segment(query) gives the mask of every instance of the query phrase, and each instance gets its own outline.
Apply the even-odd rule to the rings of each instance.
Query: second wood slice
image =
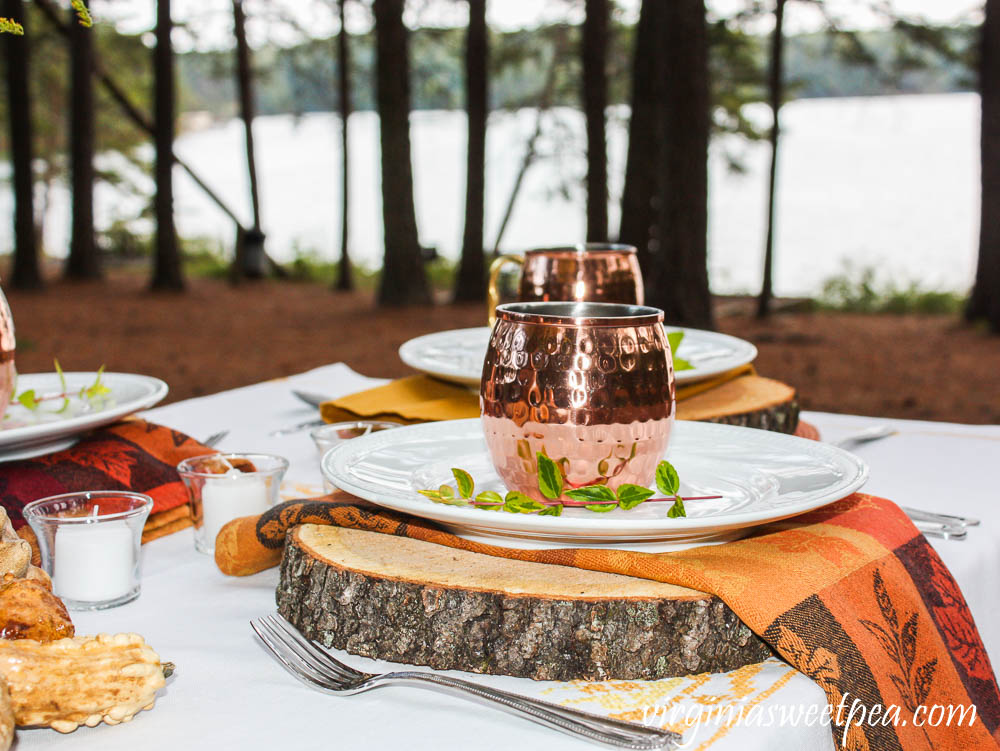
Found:
[[[357,655],[431,667],[550,680],[653,679],[702,672],[728,671],[769,658],[771,650],[717,597],[685,588],[629,577],[481,555],[408,538],[329,526],[301,525],[290,534],[284,552],[276,595],[279,612],[310,638]]]
[[[677,419],[714,422],[763,429],[790,434],[795,432],[799,421],[799,407],[795,390],[790,386],[777,380],[751,375],[738,378],[686,399],[677,402]]]

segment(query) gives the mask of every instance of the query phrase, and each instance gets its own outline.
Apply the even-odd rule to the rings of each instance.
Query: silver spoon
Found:
[[[845,448],[875,441],[897,434],[898,431],[893,427],[886,425],[878,425],[867,428],[836,442],[834,445],[840,448]]]

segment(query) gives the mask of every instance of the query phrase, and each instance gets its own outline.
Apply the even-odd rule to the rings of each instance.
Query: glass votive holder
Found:
[[[360,420],[326,424],[312,429],[310,434],[316,446],[321,458],[330,449],[344,441],[360,437],[367,434],[393,428],[402,427],[401,423],[390,421],[381,421]],[[336,487],[324,478],[324,490],[329,493],[335,491]]]
[[[141,564],[140,546],[143,527],[154,503],[148,495],[121,491],[87,491],[47,497],[28,504],[23,508],[23,515],[37,536],[44,570],[52,577],[54,591],[70,610],[94,610],[114,607],[134,600],[140,594]]]
[[[216,538],[223,525],[236,518],[261,514],[278,502],[281,481],[290,464],[284,457],[258,453],[218,453],[185,459],[177,465],[177,470],[188,491],[194,523],[195,548],[201,553],[213,554]]]
[[[312,429],[309,433],[321,455],[334,446],[344,441],[363,436],[373,432],[377,432],[403,426],[399,423],[390,421],[372,421],[361,420],[326,424]]]

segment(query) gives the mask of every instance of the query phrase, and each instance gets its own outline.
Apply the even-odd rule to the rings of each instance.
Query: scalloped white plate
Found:
[[[111,391],[99,400],[89,402],[72,397],[65,412],[56,412],[63,405],[61,400],[46,402],[36,411],[31,411],[18,404],[10,404],[0,426],[0,461],[28,458],[68,447],[82,433],[114,422],[122,417],[152,406],[162,400],[168,393],[168,386],[164,381],[149,376],[121,373],[103,373],[102,381]],[[33,388],[38,396],[61,393],[61,386],[58,374],[54,373],[18,374],[16,386],[17,395]],[[65,372],[68,392],[75,392],[94,383],[97,376],[96,372]]]
[[[588,543],[616,543],[630,541],[688,542],[733,535],[754,526],[800,514],[848,496],[866,483],[869,467],[857,456],[828,444],[762,430],[688,421],[676,422],[667,455],[681,477],[681,496],[722,495],[719,500],[687,502],[687,518],[671,519],[666,516],[668,503],[646,503],[632,510],[602,513],[566,508],[560,517],[496,512],[437,504],[415,491],[453,482],[451,467],[462,467],[474,477],[478,490],[505,491],[489,457],[479,418],[422,424],[376,433],[346,442],[324,454],[321,467],[326,479],[341,489],[385,507],[444,523],[472,535],[500,535]]]
[[[405,342],[399,349],[399,357],[409,367],[441,379],[478,388],[491,330],[488,326],[438,332],[418,337]],[[667,327],[668,332],[683,331],[685,335],[679,348],[679,356],[689,361],[694,368],[676,372],[676,383],[681,384],[697,382],[751,362],[757,357],[757,349],[752,343],[729,335],[698,329]]]

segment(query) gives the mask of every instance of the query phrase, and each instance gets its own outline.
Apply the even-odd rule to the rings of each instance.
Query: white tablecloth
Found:
[[[498,712],[434,693],[407,688],[390,688],[350,698],[332,697],[307,689],[271,660],[252,635],[247,621],[273,610],[276,569],[245,578],[225,578],[210,557],[195,553],[190,529],[145,545],[142,593],[137,601],[111,611],[73,614],[78,633],[133,631],[143,634],[156,650],[179,667],[154,707],[125,726],[81,728],[68,738],[45,729],[20,731],[17,751],[48,748],[112,751],[200,749],[253,751],[279,749],[396,748],[408,750],[545,748],[549,751],[592,747]],[[965,541],[932,541],[964,591],[990,655],[1000,661],[1000,624],[997,585],[1000,574],[1000,508],[995,473],[1000,464],[1000,426],[971,426],[810,413],[803,414],[829,441],[874,424],[892,423],[900,434],[859,449],[873,469],[866,490],[908,505],[983,518]],[[221,450],[274,452],[292,461],[283,491],[287,498],[321,493],[317,454],[306,431],[282,437],[269,437],[269,431],[310,419],[316,413],[291,395],[292,387],[338,396],[380,384],[338,363],[295,376],[150,410],[147,418],[201,438],[224,428],[232,432],[219,446]],[[690,712],[733,704],[764,709],[825,704],[824,694],[813,682],[777,660],[731,673],[626,684],[563,684],[474,675],[473,680],[606,714],[677,705]],[[830,749],[833,745],[829,729],[820,725],[768,726],[768,712],[759,712],[760,722],[731,727],[706,721],[685,733],[685,747],[746,751],[777,748]],[[389,667],[347,655],[345,660],[365,669]]]

